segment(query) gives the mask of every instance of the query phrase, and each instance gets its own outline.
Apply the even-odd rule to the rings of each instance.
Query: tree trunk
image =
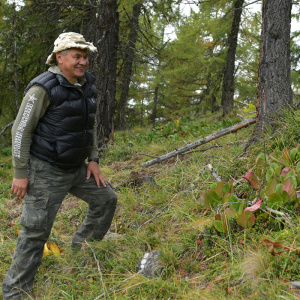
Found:
[[[158,94],[158,86],[156,86],[155,91],[153,103],[153,108],[151,116],[151,119],[153,128],[155,127],[155,123],[157,111]]]
[[[122,89],[120,97],[119,106],[118,122],[118,126],[120,129],[124,129],[125,123],[125,112],[128,99],[129,89],[130,84],[131,80],[132,68],[134,57],[134,51],[135,53],[137,35],[139,24],[139,17],[141,12],[141,8],[142,4],[139,2],[133,6],[133,16],[131,22],[131,27],[128,44],[124,57],[125,64],[122,85]]]
[[[212,99],[211,112],[213,113],[217,111],[217,102],[216,95],[214,94],[212,95]]]
[[[17,116],[19,108],[18,101],[18,61],[17,42],[17,32],[16,27],[17,29],[16,11],[16,5],[17,4],[13,3],[14,15],[13,14],[14,22],[14,76],[15,94],[15,117]]]
[[[242,11],[244,0],[236,0],[234,7],[234,14],[231,31],[228,39],[229,43],[229,46],[227,54],[227,62],[225,68],[223,80],[222,95],[221,103],[223,110],[223,115],[227,115],[233,110],[234,96],[234,80],[235,60],[237,44],[239,27]]]
[[[291,88],[290,67],[290,39],[291,17],[291,12],[292,4],[291,0],[263,0],[262,22],[262,26],[258,80],[257,102],[256,106],[257,110],[257,120],[254,134],[258,134],[263,130],[266,123],[271,125],[274,124],[274,117],[276,120],[276,113],[282,108],[292,104],[293,97]]]
[[[98,130],[97,134],[98,140],[98,147],[101,148],[106,145],[113,133],[113,127],[115,107],[116,81],[117,56],[119,21],[117,0],[103,0],[99,2],[97,26],[95,29],[98,33],[97,45],[98,51],[93,68],[96,75],[96,86],[99,92],[97,96],[97,113],[96,118],[98,125]]]

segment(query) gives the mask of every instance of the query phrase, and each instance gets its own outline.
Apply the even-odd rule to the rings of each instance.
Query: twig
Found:
[[[282,216],[285,219],[290,223],[291,219],[291,217],[287,214],[273,209],[267,206],[266,205],[266,210],[271,213]]]
[[[218,182],[222,182],[222,180],[214,170],[212,165],[211,164],[207,164],[206,166],[207,168],[213,176]]]
[[[247,119],[245,117],[239,114],[236,115],[244,120]]]
[[[96,256],[96,255],[93,249],[89,244],[86,239],[85,242],[91,250],[92,252],[97,265],[98,270],[100,277],[100,282],[102,285],[103,290],[105,291],[104,283],[103,280],[103,276],[101,270],[100,263]]]
[[[11,188],[11,185],[7,187],[7,188],[0,192],[0,194],[4,193],[5,191]]]
[[[14,124],[14,121],[12,121],[12,122],[3,127],[2,131],[0,132],[0,136],[4,134],[7,129]]]
[[[181,153],[181,155],[192,154],[190,153],[199,152],[203,152],[208,150],[212,148],[218,147],[222,147],[225,145],[213,145],[207,148],[200,149],[192,151],[184,152],[186,153]]]
[[[177,155],[176,161],[174,165],[174,169],[175,168],[177,164],[179,159],[179,155]]]
[[[142,155],[151,157],[156,158],[160,157],[158,156],[152,155],[141,153],[137,153],[137,155]]]

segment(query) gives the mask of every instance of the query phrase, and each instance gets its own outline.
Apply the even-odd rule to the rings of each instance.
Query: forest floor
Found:
[[[300,153],[299,142],[300,112],[286,116],[275,133],[265,135],[259,143],[250,147],[247,153],[241,155],[254,129],[253,125],[197,148],[191,153],[172,158],[148,168],[142,168],[140,164],[154,158],[146,155],[160,156],[241,121],[237,118],[225,119],[210,115],[192,119],[183,118],[152,128],[139,128],[115,133],[114,145],[108,145],[108,150],[103,153],[101,160],[101,169],[118,194],[118,205],[108,236],[100,242],[85,242],[79,252],[74,252],[69,248],[72,237],[85,216],[87,204],[68,194],[59,211],[45,253],[42,264],[35,278],[32,299],[218,299],[300,299],[300,290],[292,287],[291,282],[300,281],[300,263],[298,250],[300,246],[298,195],[300,176]],[[0,194],[0,283],[10,265],[20,226],[19,222],[23,201],[15,197],[9,189]],[[1,168],[0,192],[9,186],[12,179],[11,148],[0,150]],[[152,253],[156,249],[159,254],[159,266],[151,276],[146,276],[138,272],[140,262],[146,252]],[[274,209],[275,213],[270,212],[267,207],[262,205],[245,213],[245,208],[252,205],[255,198],[260,198]],[[206,164],[211,164],[222,181],[220,184],[208,169]],[[252,170],[257,176],[260,187],[255,188],[255,177],[242,178]],[[270,153],[278,154],[279,160],[268,163],[261,157],[270,158]],[[278,181],[274,184],[272,173],[278,174]],[[283,176],[283,168],[290,168]],[[286,182],[290,184],[285,190]],[[285,214],[283,218],[278,212]]]

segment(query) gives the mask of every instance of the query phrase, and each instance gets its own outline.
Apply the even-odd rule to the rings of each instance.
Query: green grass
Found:
[[[42,265],[37,273],[34,285],[33,299],[38,296],[47,299],[206,299],[299,299],[300,293],[289,288],[291,281],[300,281],[299,258],[295,251],[288,251],[273,257],[268,251],[268,247],[259,242],[264,239],[280,242],[286,246],[298,248],[300,243],[299,229],[300,225],[297,209],[292,214],[292,227],[279,220],[276,216],[257,221],[253,228],[241,229],[233,222],[228,223],[228,233],[221,233],[215,230],[213,224],[216,208],[206,210],[200,203],[200,197],[216,180],[205,167],[208,163],[212,164],[215,170],[225,183],[231,179],[238,180],[249,170],[254,168],[257,155],[265,150],[268,153],[294,147],[299,143],[300,115],[297,111],[294,115],[288,114],[272,139],[263,138],[259,144],[251,147],[246,155],[239,157],[253,131],[253,126],[240,130],[235,134],[228,135],[198,148],[206,148],[212,145],[224,145],[201,152],[195,152],[175,158],[149,168],[142,168],[140,164],[153,158],[142,154],[161,155],[238,122],[232,119],[220,120],[210,116],[205,119],[196,119],[182,118],[161,126],[156,129],[138,128],[131,131],[115,133],[115,144],[104,153],[101,164],[104,173],[113,186],[118,188],[118,207],[110,230],[122,235],[118,237],[85,244],[80,252],[74,253],[70,250],[70,242],[75,231],[85,217],[86,205],[74,197],[67,197],[58,214],[49,240],[64,251],[58,256],[51,255],[44,257]],[[10,264],[17,237],[16,230],[20,230],[19,219],[22,205],[9,190],[0,195],[0,254],[0,281],[2,282]],[[160,250],[160,260],[163,272],[159,278],[150,279],[137,273],[139,261],[145,253],[153,250]],[[0,192],[10,185],[13,174],[9,148],[5,148],[0,154],[5,167],[0,169],[1,175]],[[253,199],[255,195],[247,181],[241,180],[235,187],[235,193],[241,198]],[[152,176],[160,187],[146,183],[139,187],[122,186],[123,184],[145,176]]]

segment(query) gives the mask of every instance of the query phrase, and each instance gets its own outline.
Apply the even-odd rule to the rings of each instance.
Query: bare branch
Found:
[[[2,136],[8,128],[14,124],[14,121],[12,121],[12,122],[3,127],[2,131],[0,132],[0,136]]]

